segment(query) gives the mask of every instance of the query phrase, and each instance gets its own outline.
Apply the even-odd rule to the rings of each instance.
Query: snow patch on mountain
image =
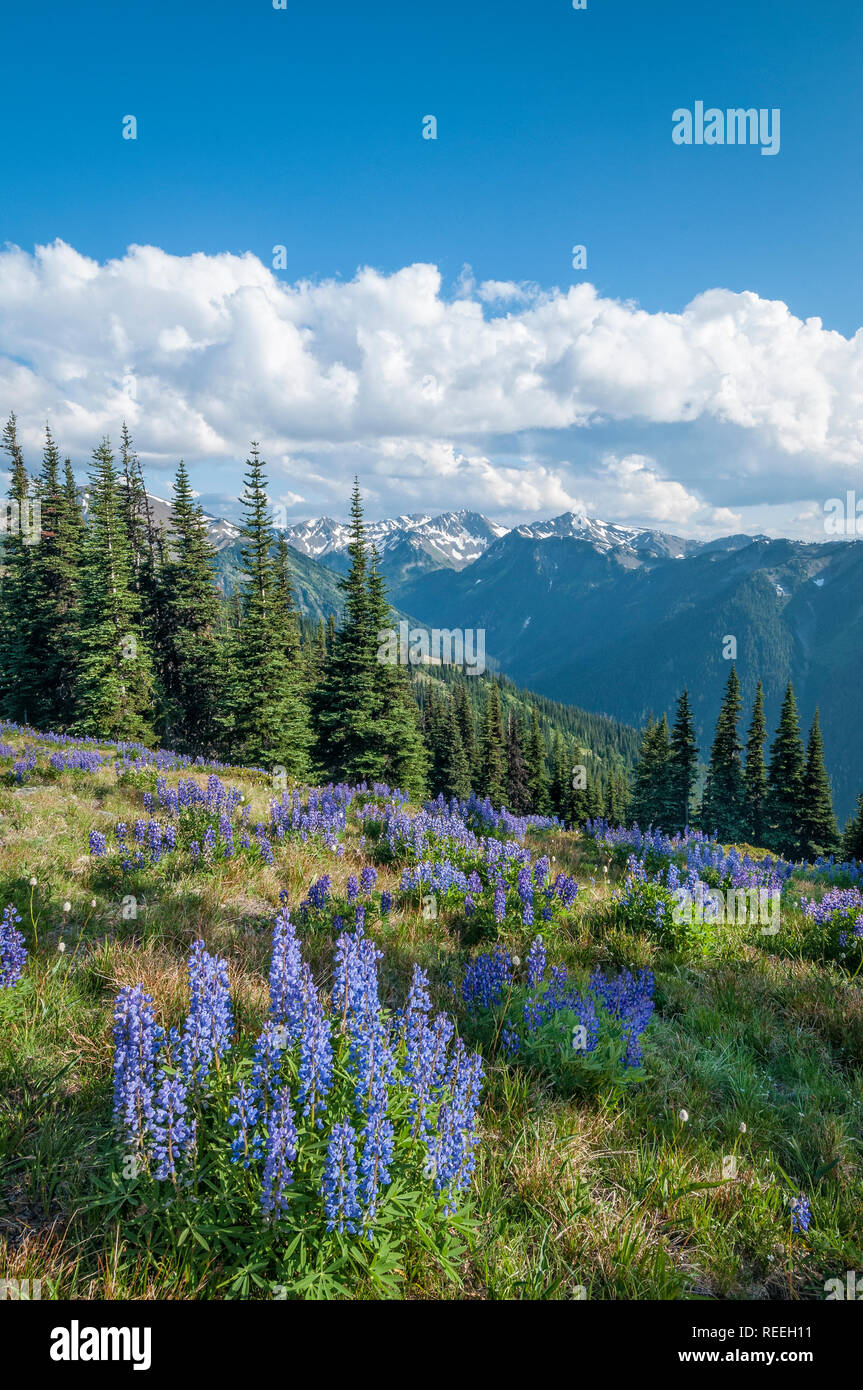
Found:
[[[366,538],[383,554],[407,542],[417,545],[439,563],[457,569],[464,568],[478,558],[492,542],[507,533],[507,528],[476,512],[463,510],[434,515],[425,513],[411,514],[366,523]],[[326,516],[293,524],[285,529],[285,538],[291,546],[314,559],[320,559],[329,554],[346,552],[351,538],[350,527]]]

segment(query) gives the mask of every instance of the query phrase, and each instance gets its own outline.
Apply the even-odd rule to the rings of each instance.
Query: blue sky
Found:
[[[384,285],[415,262],[438,267],[442,303],[490,282],[535,286],[542,295],[590,282],[601,302],[633,301],[650,315],[676,315],[712,288],[782,302],[796,321],[819,317],[825,328],[850,339],[860,325],[861,115],[859,76],[863,14],[853,3],[750,0],[721,5],[592,0],[579,12],[566,0],[359,5],[290,0],[282,12],[263,0],[199,5],[161,1],[143,6],[18,7],[3,23],[7,61],[0,93],[6,199],[0,212],[0,238],[28,255],[59,238],[88,262],[122,261],[130,244],[158,247],[177,277],[189,277],[188,256],[202,252],[220,284],[220,257],[252,253],[282,285],[351,283],[360,267],[372,267]],[[433,443],[506,470],[539,469],[533,487],[502,486],[489,509],[504,514],[548,513],[562,499],[602,505],[603,458],[643,460],[622,473],[677,482],[704,506],[678,514],[679,529],[723,527],[722,513],[783,528],[853,477],[859,460],[846,417],[833,431],[818,415],[839,390],[847,395],[844,417],[853,416],[861,366],[855,353],[824,368],[836,345],[831,338],[804,356],[800,371],[825,375],[803,385],[813,419],[789,448],[786,401],[753,422],[719,363],[709,405],[689,413],[684,401],[650,419],[642,398],[616,402],[626,378],[555,423],[548,411],[528,409],[500,427],[485,409],[467,421],[444,386],[434,422],[375,411],[327,436],[326,420],[263,413],[257,431],[271,447],[277,483],[293,516],[325,509],[358,461],[367,465],[378,510],[447,505],[447,485],[472,470],[428,463]],[[0,410],[15,408],[30,431],[49,412],[84,461],[82,425],[108,427],[109,403],[94,377],[140,373],[147,353],[134,324],[146,308],[121,295],[99,297],[103,346],[115,318],[126,323],[125,361],[100,361],[83,342],[78,363],[52,361],[52,348],[19,327],[22,265],[6,269],[7,297],[0,300],[0,354],[29,374],[0,373]],[[199,377],[170,422],[143,419],[159,369],[150,358],[135,432],[157,485],[163,485],[177,450],[213,464],[211,496],[234,490],[236,440],[212,419],[185,447],[179,436],[183,415],[201,417],[217,386]],[[750,147],[680,148],[670,139],[672,111],[701,99],[708,105],[781,109],[781,150],[774,158]],[[416,466],[370,464],[376,430],[384,441],[413,441],[433,485],[423,491]],[[621,504],[653,524],[642,490],[622,490],[611,469],[606,512]],[[532,312],[531,290],[516,300],[481,294],[484,317]],[[769,355],[767,311],[745,330],[752,352]],[[398,332],[389,309],[382,325],[361,305],[352,331]],[[158,304],[169,335],[186,323],[176,305]],[[470,389],[469,363],[452,368],[459,396]],[[587,245],[587,270],[572,270],[571,246]],[[287,269],[272,272],[272,247],[286,246]],[[422,140],[422,117],[437,118],[438,140]],[[120,138],[126,114],[137,118],[138,140]],[[728,462],[727,486],[716,480],[716,458]],[[68,381],[86,379],[86,388],[70,396]],[[320,487],[294,485],[320,471]],[[332,368],[336,348],[316,357]],[[320,310],[308,332],[321,338]],[[550,470],[561,486],[542,486]]]

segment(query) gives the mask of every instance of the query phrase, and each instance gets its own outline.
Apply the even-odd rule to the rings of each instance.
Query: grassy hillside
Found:
[[[625,853],[578,833],[525,828],[528,849],[579,881],[576,900],[543,929],[550,961],[582,979],[591,968],[650,967],[655,973],[655,1017],[645,1032],[643,1071],[627,1086],[563,1087],[548,1069],[515,1061],[498,1046],[483,1044],[486,1072],[479,1141],[461,1247],[449,1277],[419,1238],[408,1241],[386,1287],[393,1296],[491,1298],[821,1298],[825,1280],[861,1266],[863,986],[844,965],[810,943],[798,900],[813,888],[798,875],[784,893],[783,929],[776,937],[729,926],[709,955],[670,949],[643,920],[624,917],[613,899],[624,875]],[[416,894],[399,890],[404,861],[351,806],[339,856],[314,834],[273,844],[272,866],[252,851],[210,865],[179,852],[125,875],[114,857],[88,854],[89,837],[146,816],[144,796],[155,788],[156,772],[132,755],[118,774],[115,753],[96,771],[54,771],[46,761],[57,745],[38,746],[36,765],[16,782],[11,757],[35,740],[12,735],[0,771],[0,904],[16,903],[30,956],[21,981],[0,994],[0,1277],[42,1278],[44,1297],[281,1297],[283,1240],[257,1272],[236,1255],[227,1230],[202,1228],[200,1210],[177,1194],[171,1217],[157,1215],[139,1180],[126,1182],[111,1119],[112,1006],[118,988],[142,982],[165,1025],[182,1019],[186,954],[197,937],[226,959],[238,1029],[259,1027],[265,1015],[273,920],[284,890],[316,979],[329,988],[335,933],[327,914],[296,915],[312,881],[329,873],[335,901],[344,902],[346,879],[374,859],[380,888],[394,894],[393,910],[369,926],[379,949],[382,996],[390,1008],[403,1002],[416,961],[427,968],[434,1006],[449,1010],[471,1041],[473,1024],[457,987],[467,962],[493,943],[444,895],[432,917]],[[230,769],[220,775],[241,790],[253,823],[267,821],[271,788],[262,774]],[[495,940],[524,962],[533,932],[508,912]],[[787,1204],[800,1191],[812,1202],[810,1231],[792,1237]],[[374,1275],[353,1265],[344,1276],[353,1297],[379,1292]],[[168,788],[189,774],[204,785],[204,770],[164,771]]]

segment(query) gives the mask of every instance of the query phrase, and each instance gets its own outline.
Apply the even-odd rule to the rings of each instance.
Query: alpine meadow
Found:
[[[0,260],[0,1139],[0,1298],[42,1367],[77,1361],[242,1370],[249,1351],[288,1327],[272,1303],[573,1303],[578,1337],[618,1346],[621,1371],[702,1361],[808,1362],[824,1374],[840,1343],[832,1302],[863,1299],[863,527],[863,347],[859,311],[857,143],[829,133],[861,126],[853,53],[863,22],[850,8],[752,0],[713,13],[626,0],[437,7],[433,20],[386,3],[313,9],[286,0],[155,6],[136,17],[89,0],[78,15],[13,15],[17,67],[0,99],[0,119],[14,130]],[[30,112],[26,85],[49,74],[65,118]],[[212,1315],[226,1301],[239,1310],[229,1338]]]

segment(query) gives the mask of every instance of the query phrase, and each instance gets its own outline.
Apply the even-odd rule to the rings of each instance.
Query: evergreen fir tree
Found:
[[[119,513],[117,478],[111,446],[107,438],[95,452],[90,484],[89,523],[85,540],[82,582],[80,651],[74,731],[86,736],[144,742],[152,741],[153,676],[150,657],[143,635],[140,599],[133,588],[127,535]]]
[[[137,592],[141,594],[142,576],[148,557],[148,538],[147,519],[149,512],[149,505],[143,478],[127,425],[125,420],[122,425],[119,464],[118,512],[126,533],[130,562],[131,580]]]
[[[162,685],[165,704],[162,723],[168,745],[193,754],[214,754],[218,749],[221,708],[226,693],[220,685],[221,667],[218,632],[221,606],[215,579],[215,555],[200,506],[194,499],[185,465],[181,459],[176,475],[172,504],[168,552],[164,566],[165,614],[162,671]]]
[[[738,722],[742,706],[740,683],[732,664],[717,722],[705,784],[700,817],[703,829],[709,833],[715,832],[720,842],[726,843],[739,841],[745,837],[744,820],[744,791],[743,772],[740,759],[742,748],[738,735]]]
[[[518,721],[514,711],[510,711],[506,724],[505,747],[506,777],[505,796],[506,806],[515,813],[523,814],[530,810],[531,800],[528,771],[522,744]]]
[[[587,773],[585,798],[587,813],[586,817],[591,819],[604,818],[606,810],[605,801],[600,777],[589,769]]]
[[[816,707],[810,731],[807,750],[803,795],[804,809],[802,848],[803,855],[810,861],[837,853],[841,845],[833,807],[832,794],[824,760],[824,751],[818,711]]]
[[[796,859],[802,854],[804,825],[806,817],[805,799],[805,753],[800,733],[798,712],[792,684],[789,681],[783,702],[778,729],[771,750],[768,774],[767,823],[767,846],[776,852],[790,859]]]
[[[629,801],[629,790],[625,773],[616,769],[612,776],[612,783],[616,824],[624,825],[627,821]]]
[[[0,448],[10,456],[10,481],[6,528],[2,536],[3,579],[0,589],[0,709],[5,718],[19,722],[27,722],[36,718],[40,685],[40,660],[31,634],[34,600],[34,550],[39,539],[35,501],[18,439],[16,417],[12,413],[4,429]]]
[[[558,729],[554,734],[552,752],[552,774],[549,786],[549,798],[553,813],[564,819],[568,817],[568,808],[570,796],[570,782],[571,778],[564,740],[562,735]]]
[[[567,755],[569,784],[565,804],[565,818],[576,828],[581,827],[591,814],[587,764],[583,761],[587,756],[587,751],[577,746],[574,750],[570,749]],[[584,774],[579,770],[584,767]],[[579,785],[584,780],[584,786]]]
[[[478,753],[474,714],[468,696],[466,679],[461,675],[456,681],[453,688],[453,703],[472,788],[477,782],[477,763]]]
[[[351,503],[351,540],[347,550],[351,561],[349,573],[338,581],[344,600],[342,623],[334,635],[326,683],[319,691],[315,703],[316,724],[319,732],[321,759],[332,775],[353,782],[378,779],[381,771],[379,755],[374,748],[375,694],[377,687],[377,632],[372,631],[368,591],[369,560],[358,481],[355,478]]]
[[[506,764],[500,698],[497,682],[492,678],[488,686],[482,738],[480,774],[480,789],[483,795],[489,797],[496,808],[506,801]]]
[[[531,711],[531,722],[525,752],[531,801],[531,812],[541,815],[546,814],[548,809],[548,783],[546,771],[546,747],[539,721],[537,708],[534,704]]]
[[[265,472],[257,444],[253,442],[244,477],[242,571],[242,621],[233,638],[233,684],[232,701],[234,755],[247,764],[284,769],[288,776],[302,781],[308,776],[310,735],[308,724],[308,712],[298,687],[297,672],[284,648],[295,642],[285,601],[285,588],[290,589],[289,575],[282,573],[271,557],[272,534]]]
[[[747,841],[756,846],[764,846],[766,837],[766,811],[768,791],[767,774],[764,758],[764,746],[767,736],[763,689],[760,680],[757,685],[747,739],[743,778],[744,784],[743,832]]]
[[[418,800],[425,794],[428,775],[428,754],[420,732],[418,711],[408,670],[397,662],[379,660],[379,636],[391,626],[392,617],[376,550],[371,547],[367,589],[370,647],[373,660],[373,679],[372,732],[369,751],[378,769],[375,779],[405,791]],[[450,786],[464,786],[467,780],[467,770],[451,725],[442,735],[442,772]]]
[[[445,697],[435,700],[430,686],[427,710],[428,724],[426,741],[430,752],[431,766],[429,775],[433,797],[441,793],[448,799],[452,797],[464,798],[469,794],[470,781],[458,723],[452,699]]]
[[[310,693],[315,691],[320,682],[326,667],[328,659],[327,632],[323,619],[320,618],[314,633],[307,633],[304,655],[304,677],[306,690]]]
[[[664,714],[658,724],[651,715],[643,733],[638,762],[635,770],[631,814],[633,821],[645,830],[652,825],[668,829],[667,820],[670,803],[669,779],[671,750],[667,720]]]
[[[77,670],[80,641],[80,572],[83,560],[83,520],[73,479],[70,487],[71,467],[67,461],[68,476],[61,480],[59,452],[48,427],[38,488],[41,507],[41,542],[34,550],[32,561],[32,606],[29,625],[32,648],[38,659],[39,678],[34,697],[32,721],[39,726],[58,730],[66,727],[74,717]]]
[[[689,826],[691,798],[696,778],[698,762],[694,723],[688,692],[685,688],[677,703],[675,722],[671,733],[668,783],[669,813],[667,824],[662,827],[671,830],[683,830]]]
[[[162,529],[155,521],[139,460],[134,448],[128,427],[124,421],[121,431],[120,466],[118,495],[119,511],[126,533],[130,558],[132,584],[139,597],[146,641],[156,664],[156,674],[159,679],[165,657],[166,627],[169,621],[162,573],[166,558]]]
[[[622,823],[622,807],[619,797],[619,781],[613,772],[608,779],[606,801],[606,814],[610,823],[615,826]]]
[[[855,815],[848,820],[842,837],[841,852],[844,860],[863,860],[863,791],[861,793],[857,803]]]

